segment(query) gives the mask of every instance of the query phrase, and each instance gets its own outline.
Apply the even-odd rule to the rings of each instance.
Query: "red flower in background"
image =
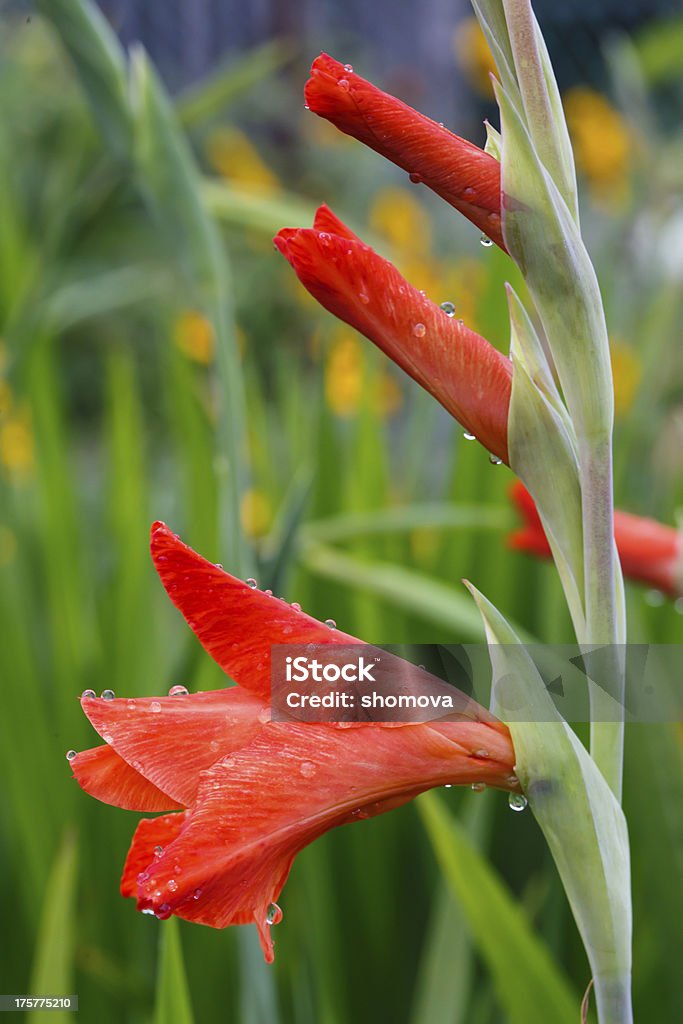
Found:
[[[136,898],[138,909],[165,918],[171,915],[216,927],[255,922],[266,960],[274,959],[270,928],[281,916],[276,903],[296,854],[315,838],[333,827],[388,811],[435,785],[478,783],[516,790],[513,749],[507,728],[480,707],[472,719],[424,724],[333,723],[317,724],[270,722],[270,650],[272,644],[361,643],[280,600],[237,580],[187,547],[160,522],[152,528],[152,556],[164,586],[206,650],[239,685],[227,689],[189,695],[183,687],[179,696],[106,700],[83,695],[82,708],[106,744],[76,755],[70,763],[82,789],[106,803],[143,812],[173,811],[138,823],[120,884],[123,895]]]
[[[415,183],[422,182],[471,221],[489,238],[505,250],[501,227],[500,164],[495,158],[354,73],[350,65],[344,65],[323,53],[313,62],[310,78],[305,87],[305,102],[312,111],[328,120],[343,132],[359,140],[409,173]]]
[[[405,280],[391,263],[381,257],[365,244],[326,207],[322,206],[316,213],[313,229],[282,229],[274,239],[275,244],[291,264],[304,286],[326,309],[364,334],[431,394],[496,456],[507,462],[507,421],[511,390],[512,364],[487,341],[443,310]]]
[[[615,540],[623,571],[625,576],[656,588],[672,596],[680,595],[683,575],[683,535],[672,527],[661,524],[654,520],[615,510],[614,519]],[[509,542],[511,547],[543,557],[551,557],[551,550],[533,499],[521,482],[517,481],[511,488],[511,495],[524,520],[524,526],[510,535]]]

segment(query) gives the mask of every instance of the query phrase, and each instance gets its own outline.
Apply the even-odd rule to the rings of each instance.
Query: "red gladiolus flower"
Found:
[[[312,63],[311,76],[305,87],[305,101],[311,110],[331,122],[342,131],[364,143],[408,172],[415,183],[423,182],[477,226],[485,235],[505,250],[501,222],[501,179],[499,162],[483,150],[452,133],[447,129],[354,73],[349,65],[344,65],[323,53]]]
[[[483,338],[444,311],[407,282],[392,265],[367,246],[326,207],[322,206],[316,213],[313,229],[283,229],[274,239],[276,245],[293,267],[304,286],[326,309],[364,334],[430,393],[495,455],[507,463],[507,424],[512,372],[510,361]]]
[[[626,577],[646,584],[672,596],[681,594],[683,575],[683,536],[679,531],[654,520],[615,510],[614,517],[615,540],[623,571]],[[522,514],[525,526],[511,534],[509,540],[510,546],[542,557],[550,557],[551,553],[533,498],[519,481],[511,487],[511,496]]]
[[[80,787],[102,801],[143,812],[173,811],[138,823],[120,884],[123,895],[136,898],[138,909],[164,919],[171,915],[216,927],[255,922],[267,962],[274,958],[270,927],[282,916],[276,903],[297,852],[328,829],[391,810],[429,788],[445,784],[483,783],[506,789],[519,788],[514,775],[514,752],[507,727],[476,705],[469,720],[415,724],[270,722],[270,650],[272,644],[361,643],[280,600],[239,581],[188,548],[161,523],[152,526],[152,556],[164,586],[206,650],[239,685],[219,691],[154,698],[104,700],[83,695],[82,708],[106,744],[76,755],[70,762]]]

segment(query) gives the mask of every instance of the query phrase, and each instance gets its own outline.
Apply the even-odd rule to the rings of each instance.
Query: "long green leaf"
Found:
[[[175,918],[169,918],[162,926],[160,957],[158,970],[154,1024],[194,1024],[190,995],[184,965],[178,923]]]
[[[67,832],[60,848],[47,881],[43,910],[39,927],[29,993],[39,996],[60,996],[73,995],[73,961],[76,912],[75,904],[77,869],[77,851],[75,837]],[[50,1012],[50,1020],[60,1024],[66,1024],[74,1019],[72,1012],[58,1010]],[[32,1011],[27,1018],[27,1024],[43,1024],[45,1018],[43,1011]]]

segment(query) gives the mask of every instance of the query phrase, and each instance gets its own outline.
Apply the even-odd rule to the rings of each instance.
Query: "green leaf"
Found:
[[[77,849],[74,834],[66,833],[48,878],[36,943],[35,954],[29,989],[31,995],[73,995],[73,962],[76,913]],[[74,1019],[72,1011],[50,1011],[50,1019],[57,1024],[66,1024]],[[27,1016],[27,1024],[43,1024],[45,1015],[43,1011],[32,1011]]]
[[[160,944],[160,955],[158,968],[154,1024],[194,1024],[194,1019],[183,959],[178,922],[172,917],[163,923]]]
[[[474,940],[492,975],[500,1004],[511,1024],[577,1024],[580,999],[536,935],[522,908],[510,893],[484,856],[476,851],[462,826],[446,810],[435,794],[429,792],[418,799],[417,804],[442,871],[466,918]]]
[[[434,502],[427,504],[417,504],[380,508],[367,513],[350,513],[307,522],[302,529],[302,536],[305,541],[312,540],[326,543],[343,541],[362,536],[408,531],[425,528],[465,530],[469,529],[502,530],[512,529],[514,519],[509,508],[495,505],[471,505]]]

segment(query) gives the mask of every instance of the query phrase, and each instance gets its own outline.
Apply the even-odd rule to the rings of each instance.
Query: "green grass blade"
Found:
[[[67,832],[49,875],[38,933],[33,967],[30,984],[30,994],[56,996],[73,994],[73,960],[75,925],[75,908],[77,869],[77,851],[75,837]],[[73,1014],[67,1011],[50,1011],[50,1019],[58,1024],[66,1024],[74,1019]],[[32,1011],[27,1016],[27,1024],[41,1024],[44,1020],[44,1011]]]
[[[161,938],[154,1019],[154,1024],[195,1024],[183,959],[178,923],[175,918],[169,918],[163,925]]]

